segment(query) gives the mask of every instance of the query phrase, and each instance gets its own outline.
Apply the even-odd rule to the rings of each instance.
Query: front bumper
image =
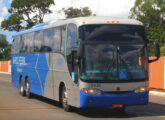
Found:
[[[126,93],[118,94],[114,94],[103,92],[100,94],[93,94],[95,95],[85,93],[81,91],[80,92],[80,108],[87,107],[111,107],[113,103],[114,104],[123,104],[125,106],[143,105],[149,104],[148,103],[148,94],[149,92],[136,93],[133,91]]]

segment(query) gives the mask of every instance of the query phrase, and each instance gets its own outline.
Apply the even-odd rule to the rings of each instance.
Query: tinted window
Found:
[[[20,36],[15,36],[13,39],[12,52],[13,53],[19,53],[20,51]]]
[[[65,46],[66,36],[66,26],[62,26],[61,29],[62,42],[61,43],[61,51],[63,54],[65,50]]]
[[[23,53],[24,49],[24,40],[22,38],[22,34],[20,37],[20,53]]]
[[[27,52],[27,48],[28,48],[26,39],[26,35],[22,35],[22,39],[21,39],[23,43],[22,46],[23,44],[21,51],[21,53],[23,53]]]
[[[42,51],[46,52],[47,51],[52,51],[53,47],[54,35],[55,31],[54,28],[50,28],[52,29],[48,29],[44,30],[44,41],[42,45],[41,50]]]
[[[33,49],[34,47],[34,33],[29,33],[27,34],[28,42],[28,52],[31,53],[35,50]]]
[[[34,52],[40,52],[41,48],[41,44],[44,42],[43,39],[44,41],[43,36],[43,31],[37,31],[35,32],[34,33]]]
[[[80,36],[83,41],[102,41],[119,42],[129,42],[138,43],[144,43],[145,37],[145,33],[144,26],[132,25],[121,25],[117,24],[119,25],[85,25],[80,27]]]
[[[53,52],[60,52],[61,38],[61,32],[60,27],[56,27],[55,30],[55,34],[53,44]]]
[[[76,48],[77,44],[76,45],[77,33],[77,26],[74,24],[69,24],[67,30],[67,35],[66,48],[66,53],[67,55],[70,54],[72,49]]]

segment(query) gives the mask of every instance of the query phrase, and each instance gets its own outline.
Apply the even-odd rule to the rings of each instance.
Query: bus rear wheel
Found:
[[[25,92],[23,84],[23,80],[21,76],[20,81],[20,94],[23,96],[25,96]]]
[[[25,88],[26,96],[29,98],[31,98],[30,87],[29,81],[27,80],[26,79]]]
[[[68,106],[68,99],[67,92],[65,86],[63,86],[62,91],[61,100],[63,109],[68,112],[70,112],[72,108],[69,104]]]

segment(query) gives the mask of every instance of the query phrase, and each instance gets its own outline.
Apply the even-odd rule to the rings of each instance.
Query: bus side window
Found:
[[[62,26],[61,29],[61,52],[63,55],[65,51],[65,47],[66,35],[66,26]]]
[[[19,49],[20,53],[23,53],[24,45],[24,40],[22,38],[22,34],[20,37],[20,51]]]
[[[28,46],[27,45],[27,37],[26,39],[27,35],[28,34],[24,34],[23,36],[22,34],[22,40],[24,41],[23,52],[24,53],[28,52],[27,51]]]
[[[22,37],[18,36],[17,36],[15,40],[15,53],[19,53],[20,51],[20,38]]]
[[[61,38],[61,32],[60,27],[56,27],[55,29],[53,43],[53,52],[60,52]]]
[[[53,48],[53,44],[54,36],[55,29],[53,28],[49,28],[51,29],[45,29],[44,32],[44,41],[41,47],[41,51],[46,52],[51,52]]]
[[[34,52],[42,52],[40,51],[41,47],[41,43],[43,42],[43,31],[37,31],[33,34],[35,34],[34,37]]]
[[[28,52],[31,53],[35,50],[33,49],[34,47],[34,39],[33,35],[34,37],[34,32],[30,33],[28,35],[28,41],[29,39],[28,46]]]

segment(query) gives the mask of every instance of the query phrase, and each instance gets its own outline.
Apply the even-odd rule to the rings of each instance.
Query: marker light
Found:
[[[119,21],[115,22],[118,24],[119,24]]]
[[[106,23],[110,23],[110,21],[106,21]]]
[[[82,24],[86,24],[86,22],[82,22]]]
[[[112,23],[115,23],[115,21],[112,21]]]
[[[82,88],[81,90],[86,93],[91,94],[101,94],[101,90],[94,88]]]

